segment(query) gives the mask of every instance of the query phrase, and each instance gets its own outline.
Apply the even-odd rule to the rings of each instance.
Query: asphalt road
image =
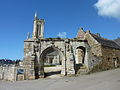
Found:
[[[90,75],[81,75],[77,77],[71,77],[67,78],[69,77],[60,78],[60,77],[50,79],[46,78],[48,79],[31,80],[29,80],[13,82],[0,81],[0,90],[120,90],[120,69],[116,69],[114,70],[106,71],[92,74]]]

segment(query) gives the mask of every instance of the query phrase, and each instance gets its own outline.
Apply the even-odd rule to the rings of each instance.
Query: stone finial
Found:
[[[81,28],[80,26],[79,30],[83,30],[82,26]]]
[[[27,35],[27,39],[31,38],[30,37],[30,32],[28,32]]]
[[[90,33],[90,30],[87,30],[86,33]]]
[[[79,39],[83,39],[85,34],[85,32],[81,26],[79,29],[76,37]]]
[[[37,12],[35,12],[35,17],[37,17]]]
[[[36,20],[37,18],[37,10],[35,13],[34,19]]]

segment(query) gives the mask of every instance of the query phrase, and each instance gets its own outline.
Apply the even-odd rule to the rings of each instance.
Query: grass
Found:
[[[44,65],[44,67],[55,67],[57,65]]]

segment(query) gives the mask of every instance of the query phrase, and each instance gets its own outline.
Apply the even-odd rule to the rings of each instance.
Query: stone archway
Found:
[[[85,54],[86,50],[85,47],[81,46],[80,46],[76,48],[76,64],[82,64],[83,65],[84,64]]]
[[[84,73],[85,70],[86,72],[85,60],[86,52],[86,48],[82,46],[80,46],[76,48],[76,73]]]
[[[39,71],[39,76],[42,77],[46,77],[48,74],[45,73],[48,72],[46,73],[51,72],[52,75],[54,72],[54,74],[57,73],[55,74],[63,72],[62,71],[62,67],[66,67],[65,66],[63,62],[65,61],[65,57],[63,53],[61,52],[63,51],[59,51],[61,50],[55,47],[49,47],[47,48],[41,53],[40,57],[40,61],[38,62],[40,62],[39,67],[40,68]],[[52,69],[52,68],[54,68],[53,72]],[[48,69],[49,71],[46,70]],[[48,66],[49,68],[47,68]],[[50,76],[50,73],[49,74]]]

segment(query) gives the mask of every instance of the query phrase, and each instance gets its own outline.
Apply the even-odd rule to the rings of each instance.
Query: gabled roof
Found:
[[[101,37],[101,36],[95,34],[91,34],[95,40],[96,40],[103,46],[116,49],[120,49],[120,47],[115,41],[106,39]]]
[[[114,40],[120,47],[120,38],[118,38]]]

